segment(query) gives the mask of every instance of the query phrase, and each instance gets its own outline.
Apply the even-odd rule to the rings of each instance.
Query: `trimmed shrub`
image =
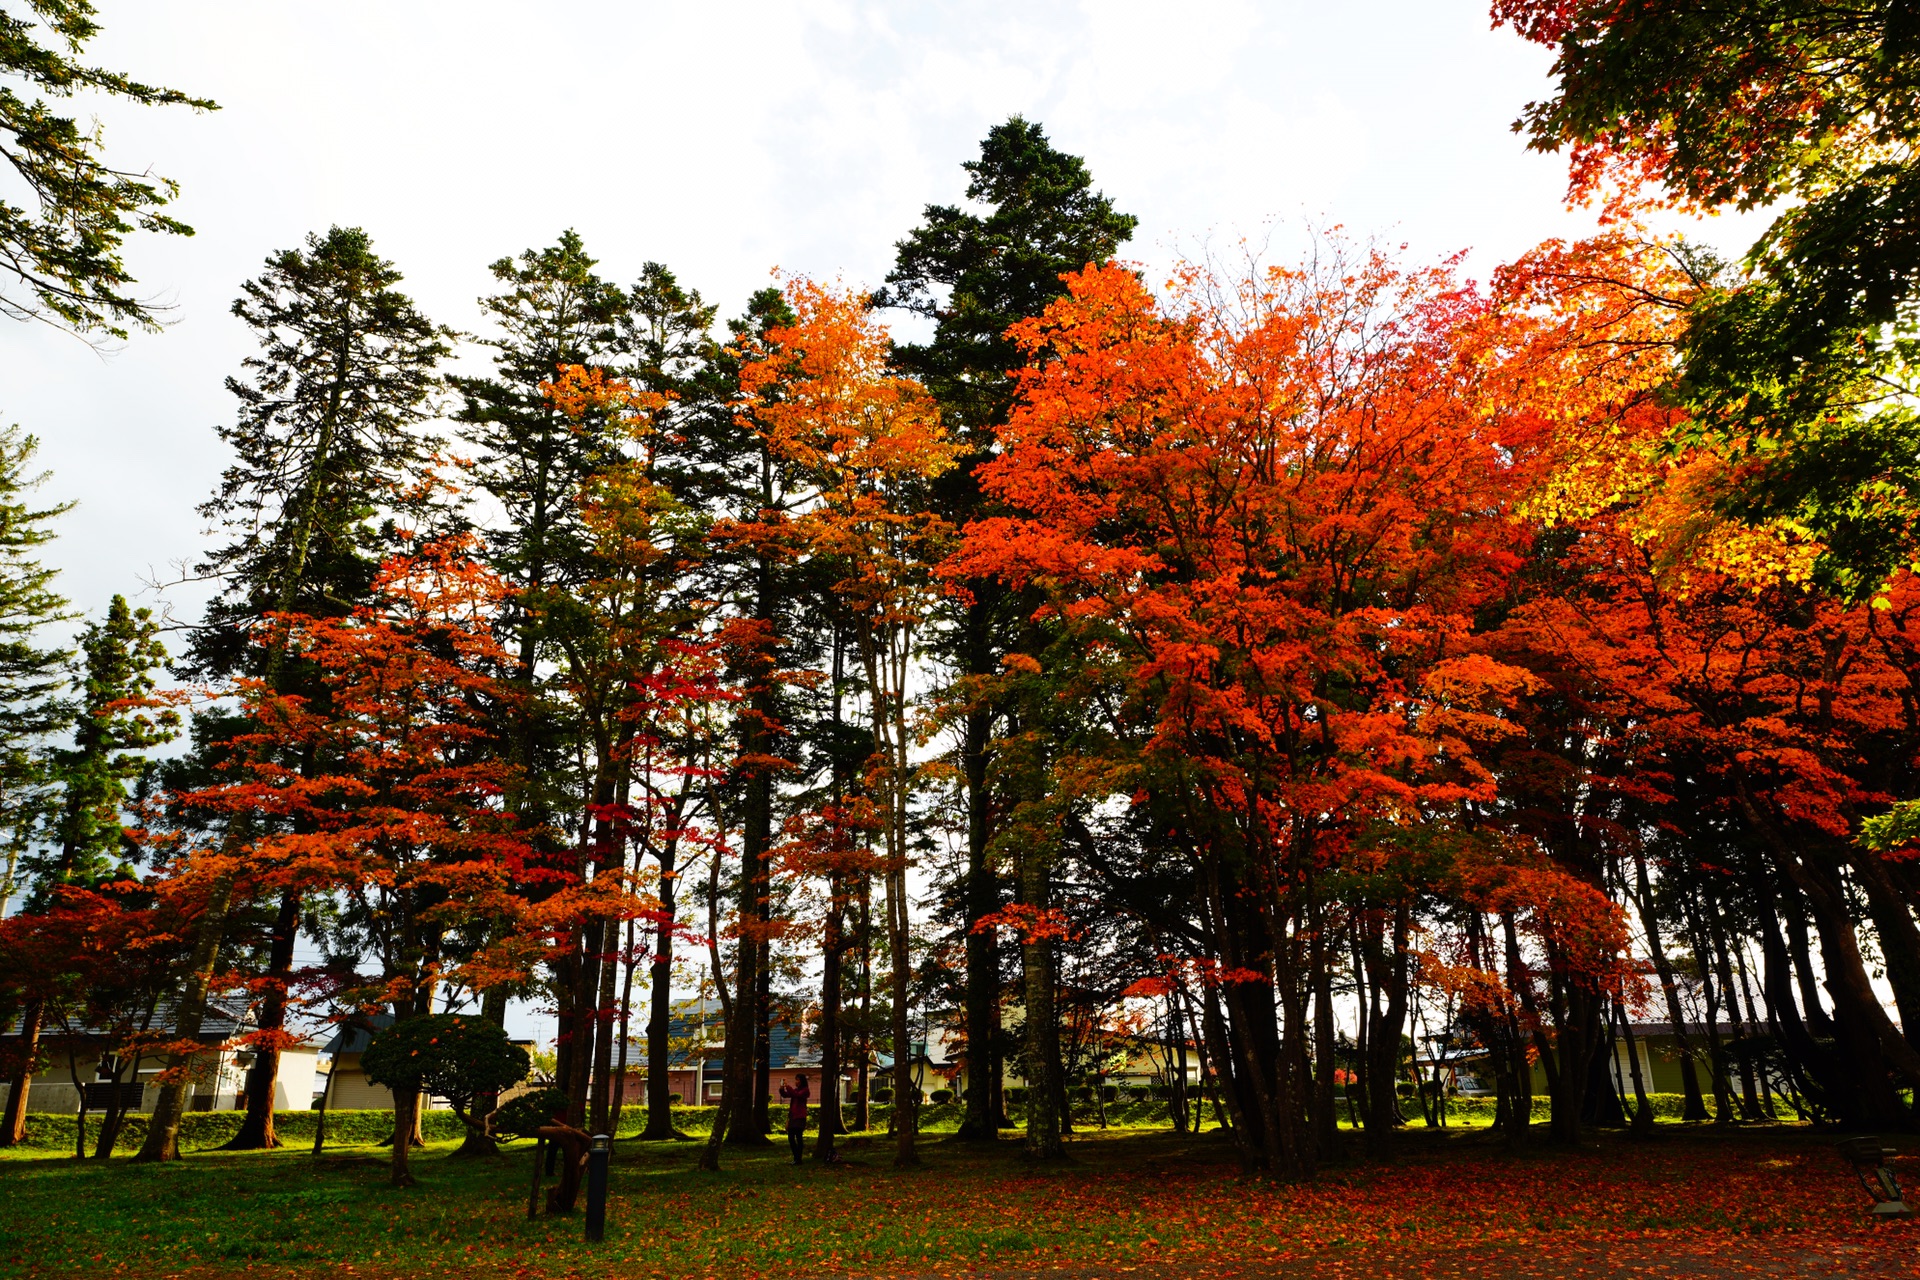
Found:
[[[537,1129],[552,1122],[554,1116],[564,1114],[568,1105],[566,1094],[558,1089],[549,1088],[531,1091],[512,1098],[497,1109],[492,1118],[492,1129],[497,1136],[534,1137]]]
[[[463,1014],[429,1014],[409,1018],[377,1033],[361,1058],[369,1082],[404,1091],[423,1088],[465,1109],[474,1097],[501,1092],[527,1077],[532,1064],[525,1048],[512,1043],[503,1027],[486,1019]]]
[[[933,1089],[928,1096],[933,1104],[939,1105],[952,1102],[955,1096],[952,1089]]]

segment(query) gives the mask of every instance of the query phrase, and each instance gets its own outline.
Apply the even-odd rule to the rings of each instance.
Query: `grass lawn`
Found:
[[[782,1148],[728,1152],[722,1174],[694,1170],[695,1144],[618,1144],[604,1244],[582,1243],[579,1219],[525,1218],[530,1156],[524,1143],[496,1162],[448,1159],[453,1143],[435,1144],[416,1158],[420,1187],[398,1192],[385,1186],[384,1152],[373,1146],[340,1147],[317,1161],[303,1150],[242,1154],[199,1153],[166,1168],[21,1154],[0,1161],[0,1275],[289,1275],[379,1277],[470,1275],[687,1277],[992,1275],[1339,1276],[1920,1275],[1920,1226],[1865,1224],[1865,1197],[1833,1152],[1829,1135],[1789,1126],[1731,1132],[1665,1125],[1648,1143],[1603,1135],[1574,1153],[1542,1148],[1516,1157],[1485,1132],[1406,1130],[1391,1160],[1342,1163],[1304,1187],[1240,1178],[1226,1141],[1123,1128],[1077,1135],[1067,1166],[1028,1168],[1012,1140],[986,1152],[936,1134],[925,1139],[922,1168],[895,1171],[884,1136],[839,1168],[791,1167]]]

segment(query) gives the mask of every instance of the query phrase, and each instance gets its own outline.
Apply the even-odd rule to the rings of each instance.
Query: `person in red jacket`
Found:
[[[789,1109],[787,1134],[795,1165],[802,1164],[804,1156],[804,1135],[806,1127],[810,1092],[808,1077],[803,1073],[796,1073],[793,1085],[781,1085],[778,1096],[787,1100]]]

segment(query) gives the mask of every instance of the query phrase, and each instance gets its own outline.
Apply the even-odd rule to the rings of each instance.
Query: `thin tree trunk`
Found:
[[[998,1024],[999,959],[995,931],[975,927],[997,909],[999,894],[989,853],[991,834],[988,770],[993,716],[989,708],[971,707],[966,716],[962,749],[962,770],[967,798],[968,860],[965,884],[966,965],[965,1014],[968,1088],[964,1116],[958,1135],[962,1140],[997,1141],[999,1117],[994,1113],[992,1084],[1000,1032]],[[989,587],[981,583],[966,613],[968,674],[991,675]]]
[[[178,1003],[172,1034],[177,1041],[197,1041],[203,1021],[217,957],[224,933],[234,887],[232,873],[223,873],[214,881],[207,905],[195,927],[195,941],[188,963],[188,977]],[[187,1087],[186,1072],[197,1051],[171,1055],[143,1144],[135,1159],[139,1162],[163,1162],[179,1158],[178,1137]]]
[[[85,1158],[86,1135],[86,1123],[88,1112],[88,1104],[85,1084],[81,1081],[74,1048],[70,1046],[67,1053],[70,1079],[76,1092],[77,1117],[74,1159],[81,1160]]]
[[[1643,1138],[1651,1135],[1654,1129],[1655,1118],[1652,1105],[1643,1078],[1637,1044],[1628,1015],[1624,1007],[1615,1001],[1613,1008],[1627,1050],[1630,1074],[1635,1097],[1635,1108],[1629,1131],[1633,1136]]]
[[[1686,1031],[1685,1013],[1680,1000],[1678,982],[1664,947],[1654,904],[1644,853],[1636,847],[1634,853],[1636,881],[1636,903],[1669,1016],[1680,1058],[1684,1099],[1683,1120],[1690,1122],[1705,1121],[1708,1117],[1695,1069],[1696,1056]]]
[[[1027,1071],[1025,1146],[1028,1159],[1057,1160],[1066,1157],[1057,1099],[1059,1082],[1054,1079],[1055,1058],[1048,1043],[1047,1029],[1056,1025],[1049,939],[1034,931],[1022,940]],[[1019,860],[1022,903],[1034,911],[1043,911],[1049,902],[1048,872],[1044,852],[1033,850],[1023,852]]]
[[[570,1054],[565,1089],[569,1104],[568,1125],[583,1130],[587,1128],[593,1075],[595,1034],[598,1028],[597,1005],[602,918],[595,916],[578,926],[571,950],[574,960]]]
[[[621,963],[622,974],[618,1013],[619,1032],[617,1058],[613,1072],[614,1085],[608,1134],[618,1134],[626,1099],[627,1089],[633,978],[637,962],[637,923],[630,918],[627,923],[627,935]]]
[[[1315,1139],[1319,1160],[1328,1162],[1338,1158],[1339,1146],[1335,1087],[1337,1031],[1332,992],[1332,955],[1324,904],[1315,908],[1310,958],[1314,1005],[1314,1090],[1312,1114]]]
[[[661,919],[654,933],[654,948],[651,965],[647,1038],[647,1121],[644,1137],[652,1141],[680,1137],[671,1120],[670,1051],[672,954],[677,886],[677,839],[669,839],[659,852]],[[696,1107],[704,1102],[697,1081],[694,1097],[685,1101]]]
[[[453,1153],[461,1158],[491,1157],[498,1154],[500,1147],[489,1131],[470,1125],[464,1125],[462,1145]],[[508,999],[505,988],[496,986],[488,989],[482,994],[480,1018],[503,1028]],[[477,1095],[470,1112],[476,1125],[487,1126],[498,1105],[498,1093]]]
[[[320,1102],[317,1110],[314,1141],[311,1154],[316,1157],[322,1154],[326,1136],[327,1115],[336,1079],[339,1073],[339,1063],[337,1058],[330,1064],[326,1083],[323,1087]],[[344,1033],[349,1036],[353,1033],[349,1029]],[[343,1038],[342,1045],[349,1041]]]
[[[592,1097],[592,1133],[611,1135],[613,1043],[617,1022],[624,1033],[624,1018],[616,1018],[619,969],[616,957],[604,950],[610,941],[618,940],[618,926],[611,920],[603,922],[600,931],[603,953],[599,958],[600,980],[595,1016],[596,1032],[594,1074]]]
[[[281,897],[272,929],[266,979],[267,985],[256,1029],[275,1035],[284,1031],[288,1004],[288,989],[294,956],[301,898],[297,892],[288,892]],[[271,1149],[280,1145],[274,1130],[273,1102],[281,1053],[279,1045],[269,1040],[258,1045],[246,1079],[246,1112],[235,1136],[222,1147],[229,1150]]]
[[[1718,904],[1710,902],[1703,913],[1719,976],[1719,986],[1723,1002],[1728,1008],[1733,1029],[1733,1038],[1736,1043],[1747,1037],[1741,1028],[1741,1011],[1737,996],[1725,931],[1720,922]],[[1748,1122],[1756,1122],[1761,1119],[1760,1104],[1751,1055],[1739,1054],[1737,1065],[1741,1089],[1741,1117]]]
[[[11,1081],[4,1116],[0,1121],[0,1147],[12,1147],[24,1140],[25,1125],[24,1121],[34,1068],[38,1058],[44,1019],[44,1004],[38,1000],[31,1000],[26,1006],[20,1039],[22,1058]]]
[[[727,976],[721,962],[719,946],[719,880],[721,851],[716,849],[712,855],[707,892],[708,923],[707,932],[709,958],[716,991],[721,1001],[728,1045],[723,1058],[721,1098],[716,1106],[708,1139],[700,1154],[698,1165],[704,1171],[719,1171],[720,1149],[726,1138],[736,1095],[732,1089],[733,1041],[740,1029],[736,1023],[736,1013],[742,1003],[729,996]],[[702,1057],[698,1069],[697,1090],[704,1093],[706,1059]]]
[[[416,1185],[410,1170],[410,1153],[415,1144],[414,1135],[419,1126],[419,1093],[413,1089],[394,1088],[393,1095],[395,1108],[394,1121],[394,1133],[390,1151],[390,1185],[402,1188]]]
[[[872,958],[871,875],[863,870],[860,877],[859,901],[860,971],[860,1058],[858,1070],[859,1100],[856,1113],[857,1130],[864,1133],[872,1129],[872,1075],[873,1055],[872,1028]]]
[[[128,1066],[123,1062],[112,1078],[112,1096],[105,1114],[95,1148],[94,1159],[105,1160],[111,1157],[124,1122],[125,1108],[123,1095],[124,1091],[122,1077]],[[131,1064],[133,1081],[137,1082],[140,1058],[136,1055]]]
[[[913,1046],[908,1025],[911,989],[910,920],[904,856],[888,869],[886,876],[892,1007],[890,1011],[895,1054],[893,1111],[896,1146],[894,1162],[896,1166],[917,1165],[918,1092],[913,1079]]]

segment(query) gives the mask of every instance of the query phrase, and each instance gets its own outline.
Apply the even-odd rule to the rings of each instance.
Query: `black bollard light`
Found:
[[[585,1222],[585,1240],[592,1242],[601,1241],[604,1237],[605,1217],[610,1151],[610,1137],[604,1133],[592,1137],[588,1160],[587,1183],[587,1204]]]

